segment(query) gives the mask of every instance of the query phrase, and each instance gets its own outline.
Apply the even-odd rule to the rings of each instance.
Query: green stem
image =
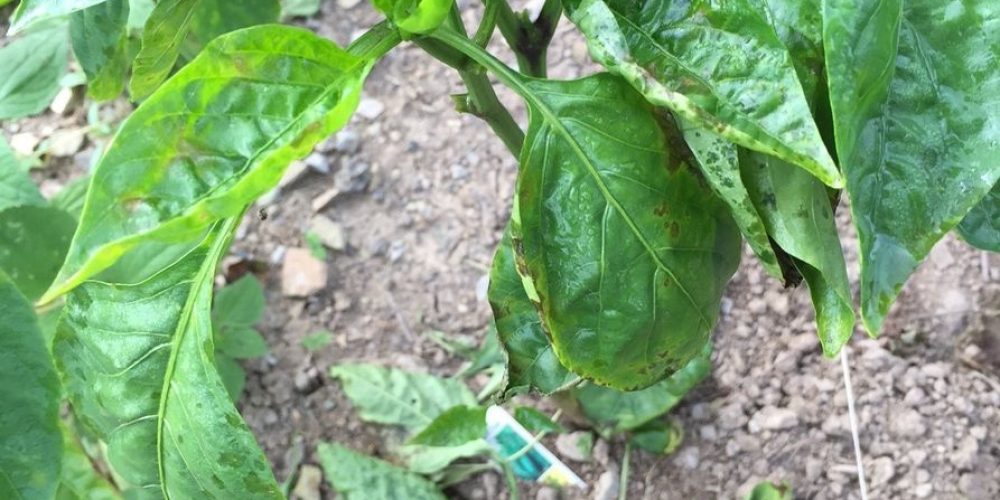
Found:
[[[497,24],[500,3],[495,1],[487,3],[483,17],[477,30],[473,38],[474,43],[482,48],[486,47],[490,40]]]
[[[562,5],[561,0],[546,0],[535,22],[530,21],[525,13],[515,13],[508,4],[506,0],[487,0],[487,8],[494,7],[498,9],[498,15],[497,23],[502,35],[515,54],[519,70],[526,75],[545,79],[547,72],[547,51],[556,27],[562,13]]]
[[[401,37],[399,32],[386,20],[374,26],[363,34],[347,47],[347,51],[353,55],[366,59],[376,60],[384,55],[401,42]]]
[[[618,500],[627,500],[628,484],[629,474],[630,476],[629,465],[632,445],[630,440],[626,440],[625,449],[623,456],[619,480],[619,489]]]
[[[502,83],[510,88],[523,98],[527,100],[533,100],[531,93],[524,84],[523,77],[511,68],[466,38],[447,30],[439,30],[430,36],[455,49],[495,74]]]

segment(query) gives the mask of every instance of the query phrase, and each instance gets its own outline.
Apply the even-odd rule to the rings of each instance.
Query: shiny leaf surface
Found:
[[[238,2],[234,2],[227,0],[199,0],[192,15],[190,31],[182,47],[182,54],[191,59],[213,39],[226,33],[247,27],[278,22],[281,10],[279,0],[245,0]]]
[[[573,81],[528,80],[521,91],[528,101],[530,117],[515,197],[514,236],[521,274],[528,276],[526,292],[541,313],[542,329],[548,333],[560,362],[568,369],[599,384],[628,391],[648,387],[682,367],[704,347],[715,324],[723,289],[739,263],[740,234],[723,206],[669,146],[649,104],[623,80],[607,73]]]
[[[77,222],[67,213],[58,209],[42,206],[22,206],[0,211],[0,270],[6,271],[14,283],[29,300],[35,300],[40,296],[53,280],[65,256]]]
[[[959,233],[966,242],[981,249],[1000,253],[1000,183],[997,183],[987,196],[966,215],[958,227]]]
[[[541,328],[541,321],[534,305],[528,297],[516,267],[516,260],[509,225],[496,251],[491,269],[488,296],[493,312],[496,329],[507,365],[507,383],[505,393],[515,393],[536,390],[544,394],[550,394],[578,380],[578,376],[565,369],[558,360],[545,333]]]
[[[428,33],[437,28],[446,18],[454,0],[372,0],[375,7],[389,18],[397,26],[402,30],[411,33]]]
[[[123,90],[129,63],[128,30],[129,2],[125,0],[108,0],[104,2],[73,13],[70,19],[70,34],[74,55],[87,76],[88,82],[88,93],[91,98],[98,101],[109,100],[118,96]]]
[[[346,364],[331,367],[330,375],[341,380],[345,392],[358,410],[360,418],[369,422],[402,426],[412,430],[417,430],[431,424],[438,415],[451,408],[459,405],[476,406],[476,398],[465,385],[454,379],[446,379],[422,373],[410,373],[395,369],[366,364]]]
[[[134,60],[132,75],[128,85],[132,100],[137,101],[145,99],[165,80],[174,66],[180,52],[180,47],[190,30],[190,25],[200,0],[162,0],[156,4],[145,23],[141,38],[141,48]]]
[[[11,42],[0,49],[0,68],[3,68],[4,76],[0,80],[0,120],[12,119],[38,114],[46,109],[59,90],[59,81],[66,71],[68,46],[65,25],[58,25],[30,33]]]
[[[443,500],[447,498],[430,482],[418,475],[392,465],[386,462],[357,453],[338,444],[320,443],[317,450],[318,459],[324,470],[326,478],[333,488],[346,500],[393,500],[400,499],[423,500]]]
[[[132,285],[89,281],[69,293],[53,349],[65,384],[67,396],[79,421],[107,445],[107,460],[126,486],[146,496],[170,498],[281,498],[280,493],[266,459],[233,404],[215,368],[210,310],[215,267],[228,244],[228,236],[235,226],[232,218],[213,229],[201,244],[178,261],[142,283]]]
[[[591,54],[600,64],[626,78],[653,103],[667,107],[682,118],[747,148],[774,155],[803,167],[831,187],[843,187],[843,179],[824,146],[787,51],[755,2],[751,0],[738,0],[726,2],[659,0],[576,0],[570,16],[587,38]]]
[[[23,499],[52,498],[57,485],[62,451],[62,438],[58,427],[59,405],[59,383],[31,305],[4,273],[0,271],[0,377],[0,400],[4,406],[0,414],[0,498]]]
[[[125,121],[97,166],[79,228],[58,279],[44,299],[49,301],[114,263],[122,255],[140,243],[150,241],[173,242],[193,239],[215,220],[240,213],[244,206],[276,185],[287,165],[344,124],[358,102],[360,86],[371,62],[348,54],[330,42],[302,29],[266,25],[234,32],[215,39],[198,57],[169,80]]]
[[[64,16],[85,8],[102,3],[107,0],[21,0],[11,19],[11,26],[8,35],[13,35],[23,31],[33,25]]]
[[[824,44],[838,155],[843,166],[854,220],[860,238],[862,318],[870,334],[877,334],[900,289],[934,244],[985,196],[1000,176],[1000,102],[996,98],[1000,89],[1000,3],[989,0],[942,2],[934,0],[829,0],[824,3]]]

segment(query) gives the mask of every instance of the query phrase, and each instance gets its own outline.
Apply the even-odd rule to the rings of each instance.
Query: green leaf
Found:
[[[327,257],[327,253],[326,249],[316,233],[308,232],[305,236],[305,241],[308,248],[313,257],[319,260],[325,260]]]
[[[332,335],[329,331],[321,330],[308,335],[301,340],[302,346],[308,351],[313,352],[317,351],[330,344],[334,340]]]
[[[862,317],[869,334],[879,334],[884,319],[901,288],[934,244],[963,218],[989,191],[1000,177],[1000,103],[995,97],[1000,91],[1000,44],[1000,3],[990,0],[974,0],[947,3],[930,0],[829,0],[824,3],[824,41],[838,156],[845,170],[853,217],[860,241]]]
[[[231,357],[241,359],[258,358],[267,354],[268,350],[267,344],[259,332],[250,327],[238,327],[234,328],[227,328],[218,332],[215,337],[216,345],[217,350]]]
[[[0,68],[4,68],[5,75],[0,81],[0,120],[13,119],[38,114],[46,109],[60,89],[59,82],[66,70],[68,46],[65,25],[58,25],[25,35],[0,48]]]
[[[70,35],[74,53],[88,80],[88,95],[96,101],[110,100],[118,96],[123,90],[129,62],[128,37],[128,28],[129,4],[128,0],[108,0],[104,2],[73,13],[70,19]]]
[[[240,29],[263,24],[278,23],[281,9],[279,0],[243,0],[239,2],[234,2],[230,0],[199,0],[193,13],[190,28],[190,34],[184,42],[182,49],[183,54],[189,59],[193,57],[212,40],[223,34]]]
[[[56,500],[118,500],[122,498],[116,489],[105,478],[98,474],[89,458],[74,434],[66,425],[61,425],[63,440],[63,455],[58,487],[55,497]]]
[[[528,431],[536,434],[541,432],[556,433],[566,432],[564,427],[553,421],[545,414],[531,407],[520,406],[515,409],[514,416],[517,421]]]
[[[0,399],[4,407],[0,414],[0,498],[23,499],[52,498],[56,488],[62,451],[62,440],[58,426],[59,404],[59,383],[31,305],[4,273],[0,271],[0,377]]]
[[[958,227],[958,232],[965,241],[978,248],[994,252],[1000,252],[1000,183],[997,183],[986,197],[966,215]]]
[[[499,366],[504,363],[504,358],[501,349],[498,336],[496,332],[495,325],[491,324],[487,329],[482,342],[478,349],[471,353],[471,358],[468,364],[463,367],[456,376],[467,377],[471,376],[495,366],[503,368]]]
[[[84,176],[71,181],[64,186],[50,201],[51,206],[69,213],[74,219],[79,220],[83,207],[90,180],[90,176]]]
[[[123,124],[97,166],[79,228],[58,279],[44,299],[51,300],[109,266],[130,249],[145,241],[175,242],[193,239],[215,220],[239,214],[247,204],[276,185],[287,165],[345,123],[358,102],[361,83],[373,61],[350,55],[328,41],[300,28],[265,26],[240,30],[218,38],[147,100]]]
[[[778,485],[767,481],[757,484],[747,497],[747,500],[792,500],[795,498],[789,485],[785,483]]]
[[[624,392],[591,384],[574,389],[573,393],[587,417],[601,429],[615,433],[635,429],[664,414],[678,404],[685,394],[711,372],[710,345],[706,345],[701,354],[692,360],[682,369],[674,373],[671,377],[643,390],[631,392]]]
[[[238,401],[243,391],[246,381],[246,373],[238,361],[226,355],[217,352],[215,358],[216,368],[223,384],[230,398],[234,403]]]
[[[397,26],[405,32],[422,34],[434,31],[446,19],[454,0],[373,0],[374,6],[391,20]]]
[[[34,25],[65,16],[88,7],[102,3],[107,0],[22,0],[11,17],[11,24],[8,37],[21,32]]]
[[[496,330],[507,365],[507,392],[520,392],[535,389],[544,394],[551,394],[579,380],[578,376],[565,369],[556,357],[548,338],[541,328],[541,321],[534,306],[528,297],[517,270],[511,236],[511,229],[509,224],[495,253],[490,275],[488,295],[493,312]]]
[[[77,222],[67,213],[58,209],[41,206],[22,206],[0,211],[0,269],[6,271],[19,289],[31,300],[37,299],[52,282],[67,252]]]
[[[263,289],[259,281],[252,274],[248,274],[220,289],[215,295],[213,307],[213,321],[217,328],[251,327],[257,324],[263,316],[266,306],[266,301]]]
[[[486,408],[479,406],[458,405],[443,412],[415,436],[409,440],[410,444],[440,447],[461,445],[471,441],[486,438]]]
[[[477,402],[470,390],[458,380],[442,378],[427,374],[409,373],[397,369],[365,364],[346,364],[331,367],[330,375],[341,380],[346,394],[357,408],[360,418],[369,422],[402,426],[412,430],[418,430],[430,424],[438,415],[457,405],[475,406]]]
[[[46,202],[28,173],[21,166],[4,138],[0,135],[0,211],[13,207],[25,205],[44,206]]]
[[[662,455],[668,455],[673,453],[679,447],[683,440],[684,435],[683,428],[671,422],[660,419],[661,420],[653,420],[634,430],[631,434],[629,439],[632,444],[651,453]]]
[[[318,459],[324,470],[326,478],[333,488],[346,500],[394,500],[399,499],[422,500],[442,500],[446,498],[433,484],[418,475],[396,467],[386,462],[357,453],[337,444],[320,443],[317,449]]]
[[[592,56],[608,69],[625,77],[653,103],[667,107],[680,117],[742,146],[779,157],[802,167],[833,188],[843,187],[843,180],[825,147],[786,49],[754,0],[737,0],[721,3],[698,0],[682,3],[671,0],[650,0],[639,2],[628,0],[574,0],[579,6],[571,10],[571,17],[587,38]]]
[[[724,287],[739,264],[740,235],[724,206],[670,147],[650,105],[622,79],[606,73],[574,81],[526,80],[519,92],[527,99],[530,117],[516,190],[513,233],[520,274],[530,277],[525,291],[541,312],[542,327],[564,367],[601,385],[629,391],[649,386],[681,368],[703,348],[716,321]]]
[[[729,206],[729,211],[744,237],[768,273],[779,280],[784,277],[776,254],[769,238],[764,222],[754,205],[740,175],[740,167],[737,147],[716,134],[682,121],[683,137],[693,153],[703,175],[719,198]]]
[[[233,404],[215,368],[210,311],[216,265],[227,247],[239,217],[220,222],[193,251],[147,280],[137,285],[88,281],[69,294],[53,348],[65,384],[66,394],[79,421],[107,445],[107,459],[125,487],[137,488],[153,496],[171,498],[282,498],[266,459]]]

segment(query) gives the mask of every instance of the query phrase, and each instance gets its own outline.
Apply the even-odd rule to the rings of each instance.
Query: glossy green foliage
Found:
[[[41,334],[32,306],[4,273],[0,271],[0,377],[0,399],[3,409],[0,413],[0,498],[23,499],[52,498],[58,483],[59,465],[62,453],[62,439],[58,425],[59,403],[59,383]]]
[[[310,32],[292,27],[262,26],[233,32],[216,39],[193,61],[174,76],[126,120],[96,168],[78,230],[57,281],[43,300],[50,300],[111,265],[128,250],[145,241],[177,242],[193,239],[213,221],[240,213],[247,204],[276,185],[291,159],[303,156],[318,142],[343,125],[357,104],[361,83],[372,62],[351,55]]]
[[[102,3],[107,0],[21,0],[11,19],[9,35],[17,34],[34,25],[50,20],[65,16],[79,10]]]
[[[419,430],[432,423],[437,416],[458,405],[476,406],[476,399],[466,386],[457,380],[439,378],[432,375],[406,372],[397,369],[365,364],[346,364],[331,367],[330,375],[341,380],[345,392],[358,410],[360,417],[365,421],[402,426],[412,430]]]
[[[120,500],[122,497],[112,484],[95,470],[94,466],[74,434],[67,426],[62,425],[63,445],[63,454],[58,487],[54,500]]]
[[[0,211],[13,207],[25,205],[33,205],[38,206],[47,204],[45,200],[41,195],[28,173],[20,164],[4,139],[0,136]]]
[[[0,68],[3,68],[3,76],[0,80],[0,120],[16,118],[38,114],[47,108],[59,90],[59,80],[65,73],[67,65],[68,39],[64,25],[55,25],[34,31],[14,40],[0,49]]]
[[[400,29],[406,32],[419,34],[428,33],[436,29],[447,17],[454,0],[372,0],[375,7],[389,18]]]
[[[70,19],[70,35],[74,53],[88,80],[88,93],[91,98],[98,101],[109,100],[118,96],[123,90],[129,59],[128,30],[129,2],[125,0],[108,0],[104,2],[73,13]]]
[[[31,300],[37,300],[53,280],[65,256],[77,222],[67,213],[59,209],[43,206],[21,206],[0,211],[0,268],[6,272],[21,291]]]
[[[943,2],[932,0],[831,0],[824,2],[824,44],[838,155],[845,173],[861,247],[861,306],[864,323],[870,333],[876,334],[903,284],[934,244],[986,195],[1000,175],[1000,102],[994,97],[1000,93],[1000,44],[1000,3],[990,0]]]
[[[278,22],[281,10],[280,2],[276,0],[245,0],[238,2],[234,2],[226,0],[199,0],[192,15],[190,26],[190,31],[182,47],[182,54],[188,58],[192,58],[213,39],[226,33],[248,27]]]
[[[576,0],[571,3],[571,17],[587,38],[592,56],[610,70],[624,76],[653,103],[667,107],[684,119],[745,147],[776,156],[801,166],[832,187],[843,187],[843,179],[824,146],[788,53],[756,1],[740,0],[725,2],[661,0]]]
[[[565,369],[560,363],[553,350],[548,338],[542,329],[538,312],[526,293],[516,267],[516,261],[509,226],[496,250],[491,270],[488,296],[493,312],[496,329],[507,365],[507,380],[505,393],[515,393],[536,390],[544,394],[550,394],[578,380],[578,376]]]
[[[144,282],[134,285],[88,281],[69,294],[53,347],[69,401],[79,422],[107,444],[107,460],[125,488],[156,498],[281,498],[267,461],[230,399],[215,369],[210,308],[215,267],[228,243],[228,235],[235,225],[229,220],[210,231],[204,241],[181,259]]]
[[[1000,183],[997,183],[987,196],[966,215],[958,227],[959,233],[965,241],[976,247],[993,252],[1000,252]]]
[[[702,353],[668,378],[654,385],[640,391],[624,392],[589,384],[573,390],[573,395],[578,401],[585,414],[603,433],[614,433],[636,429],[667,412],[679,403],[683,396],[711,372],[710,346],[706,346]]]
[[[716,320],[723,289],[739,263],[740,235],[724,206],[668,144],[650,105],[623,80],[607,73],[573,81],[530,80],[524,83],[530,116],[515,197],[514,238],[528,297],[535,303],[558,359],[566,368],[597,383],[626,391],[648,387],[682,367],[705,346]]]
[[[318,459],[324,470],[327,479],[335,491],[346,500],[394,500],[399,499],[422,500],[443,500],[447,498],[431,483],[417,474],[398,468],[386,462],[357,453],[337,444],[320,443],[317,450]]]

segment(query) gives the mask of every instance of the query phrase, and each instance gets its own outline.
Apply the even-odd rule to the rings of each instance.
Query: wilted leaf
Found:
[[[997,183],[987,196],[966,215],[958,227],[958,232],[966,242],[981,249],[1000,253],[1000,183]]]
[[[357,453],[337,444],[320,443],[317,450],[318,458],[325,472],[325,476],[333,488],[346,500],[395,500],[399,499],[420,500],[443,500],[447,498],[431,483],[417,474],[398,468],[386,462]]]
[[[984,197],[1000,177],[1000,83],[1000,3],[990,0],[943,2],[932,0],[829,0],[824,3],[824,43],[838,155],[847,178],[847,189],[860,242],[862,316],[869,334],[879,334],[884,319],[901,288],[935,243]]]
[[[109,100],[118,96],[123,90],[129,62],[128,39],[128,28],[129,4],[128,0],[108,0],[104,2],[73,13],[70,20],[70,34],[74,53],[88,80],[88,93],[91,98],[98,101]]]
[[[357,104],[360,85],[372,61],[347,54],[332,43],[300,28],[264,26],[237,31],[220,37],[138,108],[125,122],[97,166],[79,229],[60,275],[44,300],[51,300],[114,263],[122,255],[142,242],[155,241],[170,243],[194,239],[213,221],[241,213],[244,206],[276,185],[291,159],[305,155],[314,145],[344,124]]]
[[[0,120],[12,119],[38,114],[46,109],[59,90],[59,80],[66,71],[68,46],[65,25],[56,25],[18,38],[0,49],[0,68],[4,68],[4,75],[0,82]]]
[[[58,426],[59,406],[59,382],[40,332],[32,306],[4,273],[0,271],[0,377],[0,399],[3,409],[0,413],[0,498],[23,499],[52,498],[58,483],[59,465],[62,453],[62,440]]]
[[[365,421],[393,425],[399,425],[415,431],[424,428],[443,412],[457,405],[475,406],[477,402],[470,390],[458,380],[442,378],[427,374],[410,373],[395,369],[366,364],[345,364],[332,367],[330,373],[332,377],[341,379],[346,393],[356,407],[361,418]]]
[[[804,168],[831,187],[843,187],[843,180],[825,147],[786,49],[754,0],[738,0],[720,3],[699,0],[681,3],[670,0],[573,0],[570,16],[587,38],[592,56],[608,69],[625,77],[653,103],[667,107],[683,119],[750,149],[774,155]]]
[[[197,248],[146,281],[134,285],[88,281],[68,295],[53,349],[64,381],[67,396],[79,421],[107,445],[107,459],[125,486],[170,498],[282,498],[268,463],[233,404],[215,368],[210,311],[215,268],[227,245],[238,218],[221,221]]]
[[[67,213],[58,209],[42,206],[22,206],[3,210],[0,214],[0,270],[6,271],[16,286],[31,300],[37,299],[53,280],[65,256],[77,222]]]

